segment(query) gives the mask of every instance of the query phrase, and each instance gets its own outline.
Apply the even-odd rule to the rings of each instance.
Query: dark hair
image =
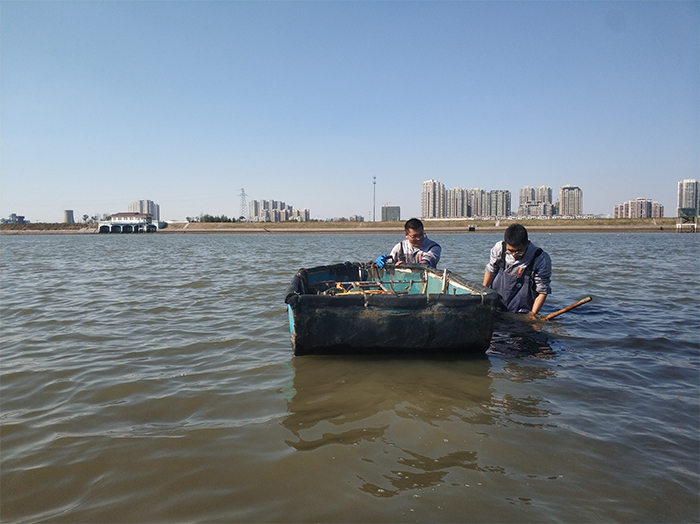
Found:
[[[412,218],[405,223],[405,231],[406,233],[410,229],[416,230],[423,229],[423,224],[420,220],[416,218]]]
[[[513,246],[525,246],[528,242],[528,235],[527,231],[525,227],[521,225],[516,223],[509,226],[506,230],[504,234],[504,239],[507,244]]]

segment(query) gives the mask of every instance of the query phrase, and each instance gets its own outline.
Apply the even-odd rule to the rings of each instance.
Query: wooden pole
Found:
[[[592,296],[588,296],[581,300],[560,310],[550,314],[545,317],[544,316],[544,320],[549,320],[557,316],[573,309],[592,300]]]

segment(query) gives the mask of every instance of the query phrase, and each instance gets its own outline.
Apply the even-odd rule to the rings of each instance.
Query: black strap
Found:
[[[505,241],[502,241],[502,250],[501,257],[497,263],[497,264],[503,271],[505,268],[506,249],[506,245]]]
[[[529,276],[533,273],[534,269],[534,264],[537,258],[538,257],[542,254],[543,250],[540,248],[538,248],[533,255],[532,259],[526,268],[524,272],[525,276]]]

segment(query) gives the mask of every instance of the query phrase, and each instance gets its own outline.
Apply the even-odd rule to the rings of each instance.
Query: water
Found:
[[[699,521],[699,415],[700,275],[697,234],[577,234],[531,235],[554,259],[553,292],[543,312],[551,312],[592,294],[594,301],[541,326],[535,340],[548,348],[541,359],[516,351],[522,340],[503,325],[498,335],[513,351],[500,351],[478,359],[292,357],[283,292],[297,268],[336,262],[372,260],[399,240],[393,235],[152,235],[3,236],[0,247],[1,409],[0,517],[6,522],[693,522]],[[490,247],[500,238],[490,234],[433,235],[443,247],[442,264],[468,278],[481,280]]]

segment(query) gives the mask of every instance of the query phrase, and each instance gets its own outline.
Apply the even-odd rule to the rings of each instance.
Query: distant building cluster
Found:
[[[677,217],[687,216],[696,216],[700,215],[700,181],[693,179],[686,179],[678,182]]]
[[[285,204],[285,202],[273,200],[254,200],[249,203],[249,214],[248,219],[252,222],[279,222],[292,220],[302,222],[310,220],[310,209],[297,209]]]
[[[638,198],[633,200],[614,206],[613,218],[664,218],[664,206],[650,199]]]
[[[7,224],[26,224],[30,222],[26,220],[25,221],[25,216],[19,215],[15,213],[11,213],[7,219],[4,218],[0,219],[0,223]]]
[[[430,180],[422,182],[421,197],[421,217],[426,219],[435,218],[453,218],[487,216],[507,216],[511,214],[511,195],[509,190],[493,190],[487,192],[480,188],[466,189],[457,187],[446,190],[444,184],[435,180]]]
[[[160,221],[160,206],[152,201],[150,200],[136,200],[138,201],[131,202],[128,207],[128,212],[133,213],[146,214],[151,215],[152,219],[156,222]]]
[[[512,215],[510,190],[484,190],[480,188],[466,189],[458,187],[446,190],[443,184],[435,180],[429,180],[422,183],[421,196],[421,217],[426,219],[435,218],[454,218],[477,217],[502,218]],[[574,217],[583,215],[583,192],[579,187],[568,185],[560,189],[558,202],[552,203],[552,188],[548,186],[533,187],[527,186],[520,189],[518,215],[524,216],[548,217],[557,215]]]

